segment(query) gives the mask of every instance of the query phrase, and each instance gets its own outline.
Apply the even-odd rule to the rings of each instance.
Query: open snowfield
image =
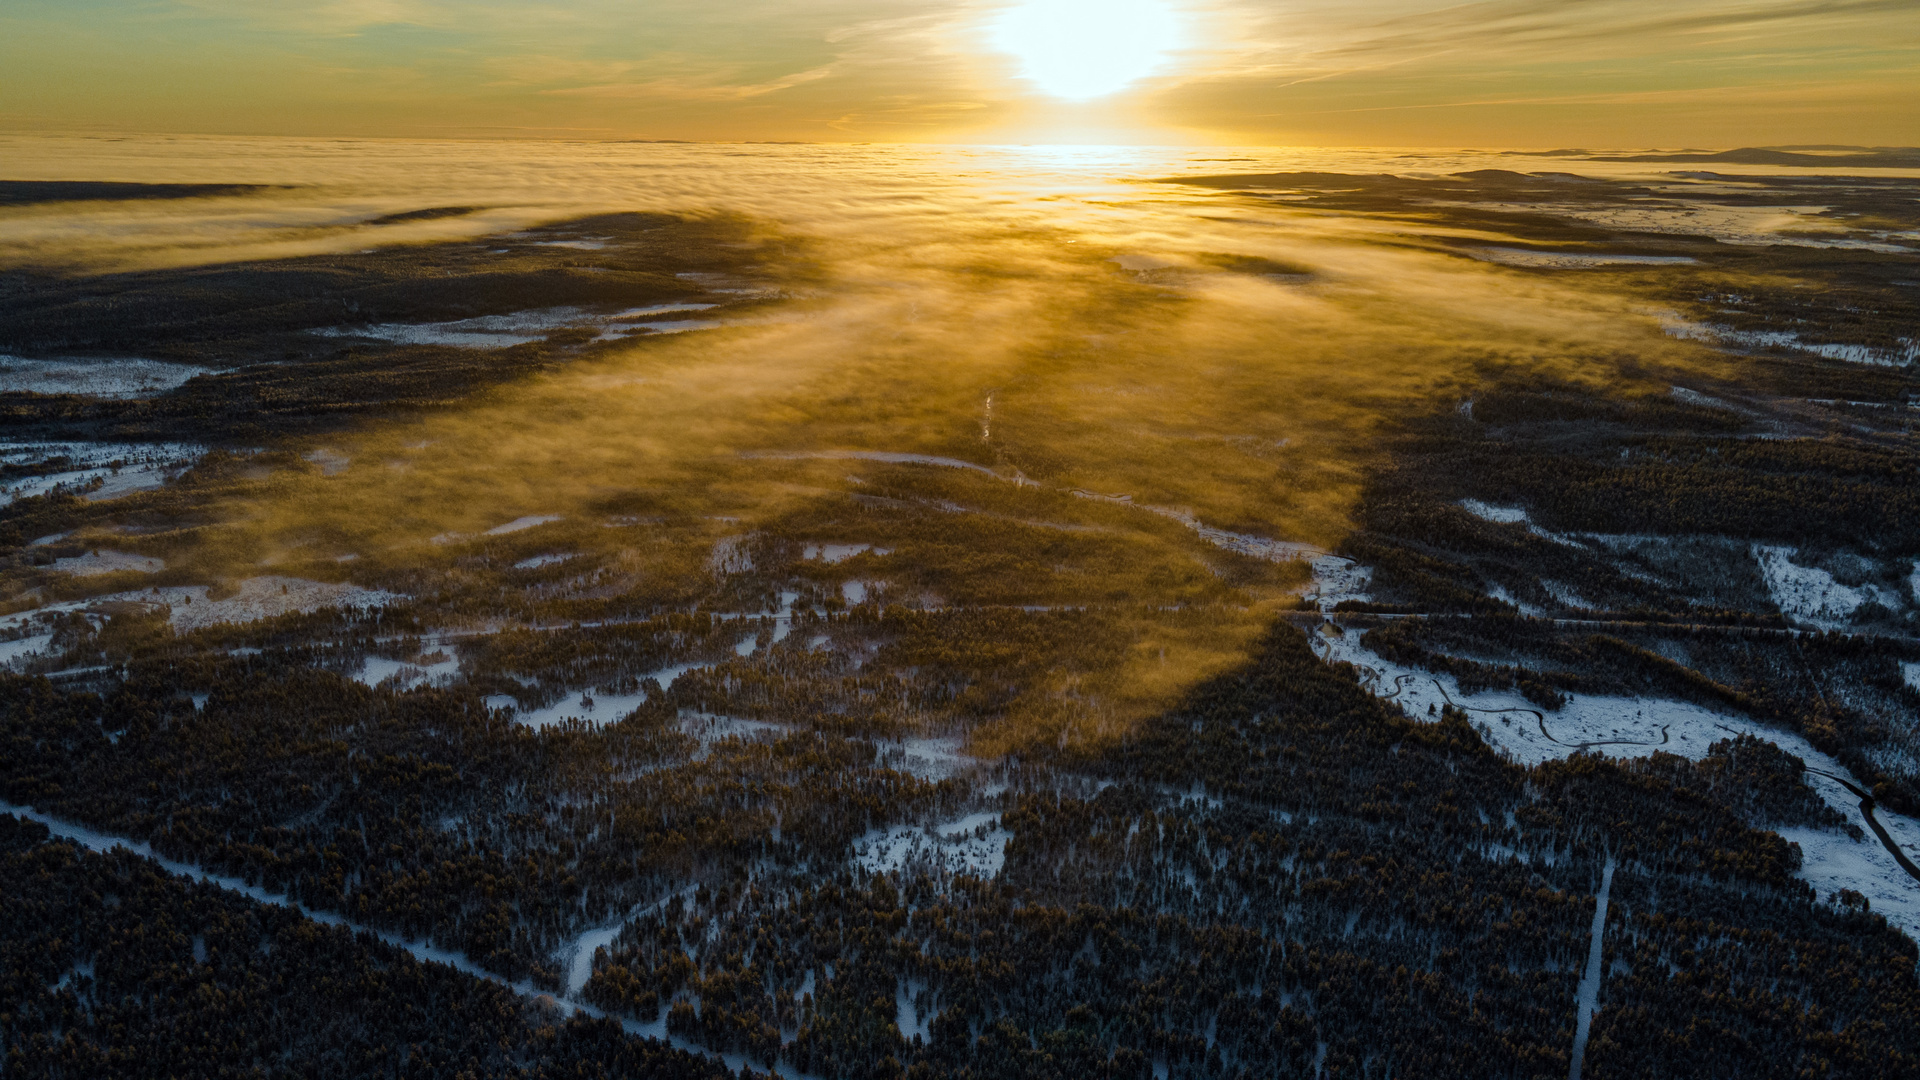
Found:
[[[1407,715],[1422,720],[1450,703],[1469,711],[1486,740],[1521,764],[1534,765],[1584,750],[1618,758],[1644,757],[1660,751],[1699,761],[1714,743],[1744,734],[1765,740],[1802,759],[1810,770],[1805,779],[1827,804],[1861,827],[1867,838],[1859,842],[1842,833],[1808,828],[1780,829],[1781,835],[1801,846],[1804,862],[1800,876],[1826,896],[1845,888],[1867,895],[1873,908],[1912,936],[1920,937],[1920,883],[1907,874],[1874,836],[1855,796],[1821,771],[1858,783],[1848,770],[1795,733],[1759,724],[1750,718],[1676,700],[1570,695],[1564,708],[1547,714],[1513,690],[1464,694],[1455,678],[1394,664],[1362,646],[1358,629],[1339,634],[1313,633],[1315,650],[1330,663],[1351,662],[1375,693],[1396,702]],[[1875,815],[1896,843],[1909,852],[1920,852],[1920,821],[1879,807]],[[1323,595],[1348,598],[1331,576],[1322,582]],[[1334,574],[1349,572],[1335,565]]]
[[[58,491],[83,492],[89,501],[100,501],[163,486],[172,474],[198,460],[207,450],[203,447],[184,444],[0,442],[0,465],[21,466],[43,464],[60,470],[0,485],[0,507],[18,500]]]
[[[1530,249],[1503,247],[1469,249],[1468,254],[1477,259],[1511,266],[1534,269],[1585,269],[1621,265],[1650,266],[1695,265],[1699,260],[1682,256],[1655,256],[1591,253],[1538,251]]]
[[[1876,602],[1895,610],[1903,605],[1903,599],[1887,589],[1870,584],[1857,587],[1842,585],[1827,571],[1794,563],[1795,549],[1781,546],[1755,545],[1752,552],[1762,571],[1769,593],[1781,612],[1800,624],[1821,629],[1841,629],[1862,606]]]
[[[541,341],[554,332],[572,329],[595,329],[607,338],[625,332],[674,333],[713,328],[723,324],[707,320],[666,320],[658,316],[709,311],[717,304],[677,303],[634,308],[612,313],[601,313],[578,307],[555,307],[445,322],[412,324],[400,323],[332,327],[310,331],[319,336],[337,338],[364,338],[405,345],[433,345],[482,349],[504,348]],[[552,242],[549,246],[578,246],[569,242]]]
[[[212,373],[212,369],[143,359],[71,359],[51,360],[29,359],[0,354],[0,393],[31,393],[51,395],[72,395],[121,400],[153,397],[179,387],[197,376]]]
[[[51,568],[56,571],[84,577],[127,571],[155,574],[166,567],[161,559],[102,549],[77,556],[56,559]]]

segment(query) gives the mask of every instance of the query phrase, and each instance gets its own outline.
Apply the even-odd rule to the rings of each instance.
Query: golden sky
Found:
[[[1084,141],[1306,145],[1710,147],[1795,144],[1920,144],[1920,0],[1057,0],[9,0],[0,7],[0,129],[437,137],[542,137],[845,141]]]

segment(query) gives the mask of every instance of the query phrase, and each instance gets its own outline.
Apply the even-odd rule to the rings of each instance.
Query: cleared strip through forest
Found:
[[[1581,1080],[1584,1056],[1589,1036],[1593,1015],[1597,1012],[1599,991],[1604,974],[1604,936],[1611,886],[1616,867],[1616,860],[1610,854],[1604,866],[1601,885],[1597,896],[1587,966],[1577,992],[1578,998],[1577,1022],[1571,1057],[1569,1080]]]
[[[598,1019],[615,1018],[628,1035],[663,1042],[685,1052],[719,1059],[735,1072],[765,1067],[749,1061],[744,1055],[716,1052],[666,1031],[664,1020],[647,1026],[625,1017],[614,1017],[600,1009],[545,990],[528,982],[513,982],[484,969],[463,954],[408,940],[395,934],[358,924],[332,913],[312,910],[284,895],[273,893],[236,878],[214,874],[194,865],[159,856],[145,842],[104,834],[29,808],[0,801],[0,812],[42,824],[57,838],[69,840],[100,854],[119,847],[152,861],[170,873],[234,892],[260,903],[287,907],[314,921],[374,937],[387,944],[405,950],[421,962],[441,964],[505,988],[524,997],[549,1000],[567,1015],[578,1013]],[[771,1069],[786,1080],[821,1080],[779,1062]]]

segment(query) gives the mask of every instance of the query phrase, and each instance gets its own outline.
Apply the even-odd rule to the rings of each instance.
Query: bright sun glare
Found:
[[[1086,100],[1112,94],[1153,73],[1177,45],[1183,27],[1174,10],[1161,0],[1025,0],[995,20],[993,38],[996,47],[1020,59],[1024,75],[1047,94],[1070,100]]]

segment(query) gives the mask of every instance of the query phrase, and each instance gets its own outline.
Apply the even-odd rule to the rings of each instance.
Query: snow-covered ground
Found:
[[[425,663],[409,663],[382,657],[368,657],[352,678],[372,688],[390,682],[394,687],[402,689],[414,685],[442,685],[459,673],[459,659],[442,653],[440,659],[431,659]]]
[[[1313,560],[1314,584],[1308,596],[1324,612],[1329,612],[1339,603],[1346,601],[1369,602],[1372,570],[1346,557],[1327,555]]]
[[[57,559],[50,568],[56,571],[81,576],[94,576],[125,571],[155,573],[165,568],[164,561],[154,558],[107,550],[97,550],[83,555]]]
[[[852,460],[894,464],[916,464],[973,471],[1000,479],[1010,479],[1021,483],[1025,478],[1007,477],[986,466],[954,458],[912,453],[865,451],[810,451],[806,452],[751,452],[741,454],[743,458],[771,460]]]
[[[0,393],[27,392],[52,395],[75,395],[122,400],[152,397],[176,388],[198,376],[212,373],[212,369],[143,359],[83,359],[35,360],[0,354]]]
[[[635,308],[609,314],[573,307],[533,309],[510,314],[435,323],[411,324],[395,323],[327,328],[310,331],[316,335],[339,338],[367,338],[405,345],[435,345],[485,349],[504,348],[544,340],[549,334],[566,329],[594,329],[605,337],[625,330],[672,333],[720,326],[717,322],[658,319],[662,315],[704,312],[718,306],[713,304],[679,303]]]
[[[44,495],[54,491],[84,492],[88,501],[100,501],[162,486],[171,474],[197,461],[206,452],[204,447],[182,444],[0,442],[0,465],[26,466],[66,459],[55,466],[61,470],[48,475],[28,477],[0,487],[0,507],[22,498]]]
[[[544,525],[564,520],[560,515],[534,515],[519,518],[485,531],[484,536],[498,536],[507,535]]]
[[[1804,861],[1801,877],[1826,896],[1845,888],[1867,895],[1873,907],[1910,935],[1920,938],[1920,882],[1910,878],[1872,834],[1856,797],[1838,782],[1812,770],[1858,782],[1844,767],[1797,734],[1761,724],[1748,717],[1682,701],[1570,694],[1566,706],[1548,714],[1513,690],[1464,694],[1456,679],[1389,662],[1361,645],[1362,632],[1350,629],[1338,636],[1315,632],[1312,637],[1316,651],[1330,662],[1352,662],[1373,692],[1397,703],[1407,715],[1423,720],[1450,703],[1467,709],[1487,740],[1519,763],[1531,765],[1566,757],[1582,749],[1614,757],[1644,757],[1660,751],[1699,761],[1713,743],[1744,734],[1770,742],[1807,763],[1806,781],[1827,804],[1861,827],[1867,838],[1858,842],[1843,833],[1809,828],[1779,829],[1782,836],[1800,845]],[[1877,808],[1875,816],[1910,857],[1920,853],[1920,820]],[[1324,602],[1352,597],[1351,584],[1333,576],[1351,573],[1346,567],[1330,566],[1331,574],[1319,582]]]
[[[265,576],[242,581],[234,595],[210,602],[208,586],[160,587],[57,603],[0,618],[0,630],[18,628],[50,615],[83,611],[107,604],[124,603],[153,609],[171,608],[169,621],[176,631],[186,632],[224,623],[244,624],[297,612],[304,613],[331,607],[366,609],[383,606],[400,599],[393,594],[357,586],[274,576]]]
[[[1529,524],[1529,514],[1524,508],[1499,506],[1474,499],[1465,499],[1458,504],[1473,515],[1487,521],[1502,524]]]
[[[901,826],[869,832],[855,842],[855,865],[871,873],[893,872],[912,865],[989,878],[996,876],[1005,864],[1005,847],[1012,835],[1000,827],[998,813],[980,812],[934,826]]]
[[[1797,550],[1782,546],[1755,545],[1753,550],[1772,598],[1782,613],[1801,624],[1822,629],[1838,629],[1844,627],[1857,610],[1874,601],[1897,611],[1905,601],[1890,590],[1871,584],[1855,587],[1840,584],[1828,571],[1797,565],[1792,560]]]
[[[1622,265],[1665,266],[1697,264],[1697,260],[1691,257],[1555,252],[1551,252],[1505,247],[1488,247],[1465,250],[1474,258],[1516,267],[1546,269],[1582,269]]]
[[[1920,338],[1901,339],[1894,347],[1880,348],[1859,344],[1808,342],[1792,331],[1749,331],[1716,324],[1702,324],[1669,315],[1661,319],[1661,329],[1670,336],[1725,348],[1745,350],[1788,349],[1838,361],[1889,367],[1909,367],[1920,361]]]
[[[400,598],[390,593],[349,585],[275,576],[263,576],[242,581],[233,595],[210,601],[208,586],[168,587],[116,594],[58,607],[78,609],[111,601],[171,607],[170,622],[176,631],[185,632],[225,623],[244,624],[298,612],[305,613],[332,607],[367,609],[383,606]]]
[[[934,782],[955,777],[990,764],[967,753],[961,738],[916,738],[879,742],[879,751],[883,765]]]
[[[830,564],[838,564],[861,554],[871,552],[878,556],[884,556],[892,553],[891,549],[876,547],[871,544],[860,543],[854,544],[842,544],[824,543],[822,544],[808,544],[803,547],[803,558],[809,561],[820,561]]]
[[[18,662],[40,655],[51,646],[52,634],[39,634],[0,643],[0,668],[11,668]]]
[[[544,728],[572,719],[601,724],[616,722],[646,703],[648,699],[645,690],[632,693],[610,694],[587,692],[577,696],[570,694],[557,703],[543,708],[521,712],[513,698],[503,695],[488,697],[489,707],[513,709],[515,722],[532,728]],[[668,666],[641,678],[657,680],[663,689],[670,688],[679,677],[689,672],[714,667],[713,663],[690,663]]]
[[[572,553],[551,553],[532,557],[514,564],[514,569],[536,569],[568,561],[579,556]]]

